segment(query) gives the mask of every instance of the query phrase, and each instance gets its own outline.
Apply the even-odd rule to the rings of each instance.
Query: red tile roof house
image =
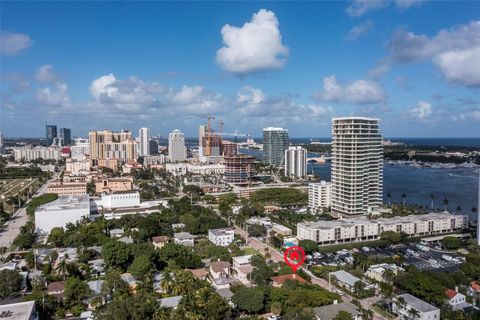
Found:
[[[160,249],[171,240],[170,239],[168,236],[154,236],[156,237],[152,237],[152,242],[154,246],[156,249]]]
[[[307,283],[307,281],[298,275],[296,274],[285,274],[287,275],[282,275],[276,276],[271,278],[273,282],[273,287],[282,287],[287,281],[292,280],[297,281],[303,284]]]
[[[197,269],[185,269],[187,270],[193,274],[196,278],[202,280],[206,280],[208,275],[208,273],[205,269],[201,268]]]
[[[213,279],[217,279],[223,276],[223,277],[230,276],[230,269],[231,265],[229,262],[223,261],[218,261],[214,262],[211,262],[209,267],[209,271],[211,276]]]
[[[461,309],[463,309],[470,306],[467,302],[466,304],[466,298],[464,294],[459,293],[457,288],[454,289],[456,290],[448,289],[445,291],[445,295],[446,295],[448,300],[447,303],[451,306],[454,311]]]
[[[57,298],[58,299],[62,299],[64,298],[64,294],[65,286],[66,281],[59,281],[55,282],[51,282],[47,287],[47,294],[51,295]]]

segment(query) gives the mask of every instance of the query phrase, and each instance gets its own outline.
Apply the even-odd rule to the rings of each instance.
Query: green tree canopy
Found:
[[[21,290],[22,276],[17,271],[5,270],[0,271],[0,298],[4,299],[5,298],[15,296],[19,294]]]
[[[258,313],[265,308],[264,302],[265,298],[265,293],[261,288],[257,287],[243,287],[234,294],[232,298],[232,302],[236,305],[239,310],[245,311],[249,313]]]

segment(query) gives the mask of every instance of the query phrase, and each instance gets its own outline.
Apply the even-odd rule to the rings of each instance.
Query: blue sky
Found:
[[[480,3],[475,1],[456,2],[407,0],[401,1],[377,1],[360,0],[343,2],[91,2],[1,2],[1,130],[7,136],[44,136],[44,121],[71,128],[74,136],[85,136],[89,130],[107,128],[136,130],[144,126],[151,128],[152,133],[165,135],[176,127],[193,137],[209,113],[222,118],[226,131],[239,131],[260,137],[263,126],[282,126],[288,128],[291,137],[329,137],[332,116],[364,115],[381,118],[383,135],[390,137],[480,137]]]

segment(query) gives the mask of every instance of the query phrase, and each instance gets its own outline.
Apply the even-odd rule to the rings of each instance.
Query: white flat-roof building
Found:
[[[212,229],[208,230],[208,235],[209,241],[216,245],[225,247],[231,244],[234,240],[234,230],[232,229]]]
[[[91,167],[91,163],[89,159],[76,160],[74,159],[70,158],[66,159],[66,167],[65,171],[70,173],[70,175],[76,175],[74,176],[81,175],[88,175],[90,172]]]
[[[102,194],[100,200],[98,204],[102,206],[105,209],[109,209],[129,207],[133,207],[140,206],[140,196],[139,192],[133,191],[135,192],[115,192],[111,194]]]
[[[181,232],[177,233],[174,233],[174,243],[183,245],[188,247],[192,247],[194,246],[194,242],[195,236],[187,232]]]
[[[453,215],[447,212],[440,213],[432,213],[421,215],[416,215],[402,216],[390,218],[383,218],[372,220],[365,218],[345,219],[341,219],[329,221],[303,222],[297,224],[297,238],[300,240],[312,240],[322,245],[357,242],[373,240],[379,239],[382,233],[386,231],[402,232],[410,236],[418,236],[460,231],[468,228],[468,216],[464,215]]]
[[[38,147],[27,147],[15,148],[13,149],[14,153],[14,158],[16,162],[24,160],[28,162],[29,161],[37,159],[52,160],[57,160],[61,159],[61,153],[60,148],[56,147],[42,147],[36,146]]]
[[[382,203],[383,179],[383,155],[382,138],[379,131],[379,119],[360,117],[332,118],[332,159],[331,170],[332,192],[332,212],[342,215],[365,215],[378,209]]]
[[[331,183],[326,181],[322,181],[318,183],[309,183],[308,204],[309,208],[315,213],[323,208],[327,208],[331,206]]]
[[[39,319],[38,313],[35,308],[35,301],[29,301],[25,302],[14,303],[1,305],[0,306],[0,314],[2,315],[0,318],[4,318],[10,320],[35,320]]]
[[[339,283],[340,284],[344,287],[350,291],[354,292],[354,287],[356,282],[361,281],[359,278],[343,270],[341,270],[334,272],[330,272],[330,275],[335,277]]]
[[[440,319],[440,310],[432,305],[412,295],[408,294],[403,294],[393,298],[394,303],[392,305],[392,309],[394,313],[398,314],[401,318],[405,319],[414,320],[436,320]],[[395,303],[399,298],[403,298],[406,304],[400,305],[402,304]],[[413,316],[411,309],[417,310],[418,315]]]
[[[187,157],[186,150],[184,135],[180,130],[176,129],[169,134],[169,144],[168,148],[169,158],[171,162],[180,162],[185,161]]]
[[[307,174],[307,150],[299,146],[290,146],[285,152],[285,161],[284,166],[285,176],[289,177],[300,178],[305,178]]]
[[[65,228],[68,223],[75,223],[83,218],[89,218],[90,212],[90,201],[89,196],[85,194],[86,195],[62,195],[55,201],[39,206],[35,211],[35,225],[36,231],[40,234],[49,234],[54,227],[61,227]]]

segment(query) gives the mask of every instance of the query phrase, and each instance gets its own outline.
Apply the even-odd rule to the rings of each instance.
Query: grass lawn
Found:
[[[254,249],[250,247],[247,247],[243,249],[242,248],[242,252],[246,255],[252,255],[259,254],[257,253],[259,252]]]

